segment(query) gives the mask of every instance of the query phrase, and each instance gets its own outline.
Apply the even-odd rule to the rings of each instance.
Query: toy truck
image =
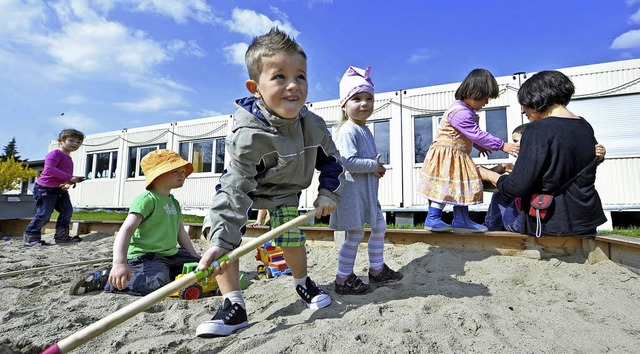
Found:
[[[214,276],[210,276],[201,280],[196,283],[184,288],[177,292],[171,295],[172,296],[187,300],[193,300],[201,298],[204,294],[212,292],[216,293],[218,286],[217,282]],[[199,263],[196,262],[184,263],[182,273],[176,276],[175,280],[176,280],[189,273],[193,272],[197,267]],[[249,285],[245,278],[243,273],[240,273],[240,281],[241,289],[245,290]]]
[[[263,263],[257,266],[257,271],[259,274],[264,273],[266,278],[273,278],[285,274],[290,275],[291,271],[285,261],[284,258],[282,249],[278,246],[274,246],[271,242],[267,242],[262,246],[257,248],[256,256],[256,260]]]

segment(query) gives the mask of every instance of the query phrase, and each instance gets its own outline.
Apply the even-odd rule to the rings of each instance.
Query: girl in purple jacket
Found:
[[[48,245],[41,238],[41,230],[48,222],[54,209],[59,212],[54,239],[56,244],[65,243],[80,242],[81,240],[79,236],[69,237],[69,224],[74,210],[67,190],[69,185],[81,182],[86,178],[79,176],[73,176],[73,163],[70,153],[77,150],[81,146],[85,135],[76,129],[65,129],[60,133],[58,138],[59,148],[48,153],[45,158],[44,169],[37,180],[33,191],[36,204],[36,213],[23,235],[24,245],[33,246]]]
[[[520,146],[505,142],[480,129],[478,123],[479,117],[475,112],[487,104],[489,98],[497,98],[499,94],[498,83],[490,72],[484,69],[475,69],[468,74],[455,93],[456,100],[444,114],[438,128],[438,134],[429,148],[420,172],[420,181],[417,192],[429,199],[430,204],[424,228],[434,232],[445,232],[453,230],[457,232],[485,232],[488,228],[472,221],[469,217],[468,206],[482,202],[483,194],[482,180],[470,155],[473,147],[479,150],[481,154],[501,150],[516,157]],[[453,204],[454,216],[451,226],[441,220],[442,210],[446,204]]]

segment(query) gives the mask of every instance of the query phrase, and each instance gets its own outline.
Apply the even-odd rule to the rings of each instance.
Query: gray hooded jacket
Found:
[[[212,203],[209,217],[211,225],[209,233],[211,245],[231,249],[239,247],[250,209],[272,209],[279,206],[288,205],[298,206],[300,193],[311,184],[315,169],[320,170],[318,194],[339,202],[339,190],[344,180],[344,170],[338,153],[323,119],[303,107],[296,119],[284,119],[271,114],[265,109],[262,101],[252,97],[236,100],[235,124],[226,140],[226,147],[230,163],[222,176]]]

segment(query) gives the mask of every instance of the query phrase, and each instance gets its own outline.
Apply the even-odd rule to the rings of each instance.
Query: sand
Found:
[[[337,251],[330,242],[308,246],[310,275],[334,298],[332,306],[315,312],[307,309],[295,293],[292,278],[288,276],[266,279],[256,273],[257,262],[253,253],[241,258],[241,268],[252,284],[245,290],[250,326],[230,337],[205,339],[195,337],[195,328],[201,322],[209,319],[222,301],[218,295],[192,301],[169,298],[75,349],[75,353],[351,353],[606,353],[637,353],[640,349],[640,282],[638,274],[609,261],[589,266],[581,255],[538,260],[440,248],[421,243],[404,246],[387,245],[385,249],[386,262],[392,268],[401,270],[406,276],[398,285],[380,288],[365,296],[341,296],[334,293],[332,284],[336,269]],[[0,353],[37,353],[56,341],[69,336],[139,298],[98,292],[79,296],[68,295],[69,286],[84,273],[98,267],[88,266],[60,267],[44,271],[0,278],[2,330],[0,334]],[[24,247],[18,238],[0,243],[0,272],[110,257],[113,236],[96,233],[83,236],[84,241],[78,244],[42,247]],[[355,272],[366,280],[367,259],[366,247],[360,247]],[[196,249],[202,250],[206,244],[196,240]],[[45,235],[45,240],[51,241],[52,235]]]

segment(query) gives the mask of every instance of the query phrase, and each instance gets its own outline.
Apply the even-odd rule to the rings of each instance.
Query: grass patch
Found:
[[[615,228],[612,230],[603,230],[599,233],[604,234],[613,234],[627,236],[638,238],[640,238],[640,227],[630,227],[628,228]]]
[[[79,210],[74,212],[72,216],[72,220],[79,220],[102,221],[124,221],[128,214],[128,212],[110,211],[99,211]],[[193,215],[189,215],[183,214],[183,223],[197,223],[201,224],[204,218],[200,216]],[[57,211],[54,211],[51,217],[51,220],[56,220],[59,214]]]
[[[74,212],[72,218],[74,220],[116,221],[123,221],[128,214],[127,212],[98,210],[100,211],[79,210]],[[615,228],[612,230],[602,230],[599,234],[613,234],[640,238],[640,227],[630,227],[626,228]],[[201,224],[204,218],[205,217],[183,214],[183,223],[190,223]],[[418,224],[412,227],[408,225],[387,224],[387,229],[424,229],[424,224]],[[300,226],[324,227],[328,227],[328,224],[318,223],[312,225],[304,223]],[[50,220],[56,220],[58,216],[58,212],[54,211]],[[365,227],[370,227],[366,223]]]

